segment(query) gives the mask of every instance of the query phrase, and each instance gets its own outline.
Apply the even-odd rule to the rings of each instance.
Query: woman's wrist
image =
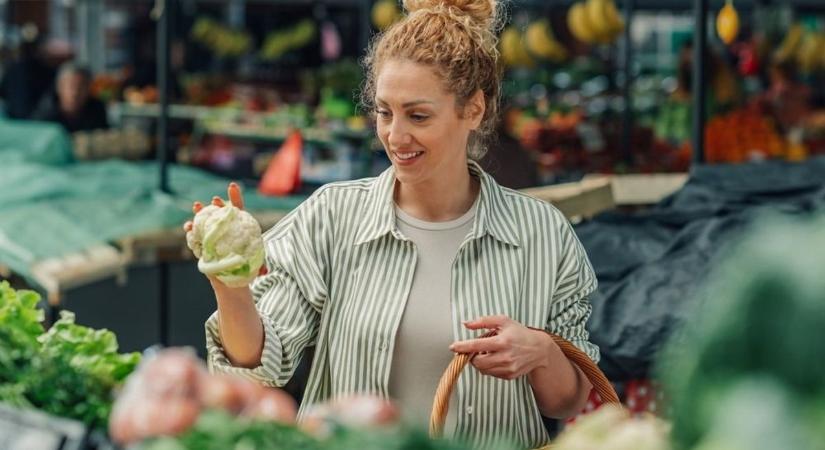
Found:
[[[558,346],[548,334],[541,330],[531,329],[536,338],[536,351],[537,349],[536,366],[529,372],[532,373],[551,367],[560,354],[563,356],[563,354]]]
[[[237,288],[228,287],[218,279],[211,277],[207,277],[216,295],[216,298],[219,304],[225,301],[240,301],[243,299],[252,299],[251,291],[248,286]]]

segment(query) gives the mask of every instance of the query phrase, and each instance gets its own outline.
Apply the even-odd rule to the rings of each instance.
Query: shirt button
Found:
[[[472,415],[474,411],[474,409],[472,405],[465,407],[465,413],[468,415]]]
[[[387,348],[387,343],[382,341],[379,345],[378,347],[380,351],[385,351]]]

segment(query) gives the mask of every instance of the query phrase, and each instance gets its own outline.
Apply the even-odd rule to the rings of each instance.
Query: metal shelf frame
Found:
[[[634,79],[631,68],[631,62],[634,56],[631,38],[634,15],[638,12],[664,11],[675,12],[692,12],[694,22],[693,45],[693,60],[698,63],[693,64],[691,95],[693,107],[691,138],[693,164],[700,164],[704,162],[704,137],[706,105],[704,101],[706,90],[705,76],[707,67],[704,55],[707,54],[708,20],[710,14],[722,8],[727,0],[614,0],[618,7],[622,8],[625,24],[623,38],[622,68],[625,82],[622,88],[623,102],[625,106],[622,123],[622,156],[626,162],[630,162],[632,155],[632,129],[633,125],[632,102],[632,87]],[[796,11],[808,13],[817,12],[825,13],[825,0],[734,0],[737,10],[747,12],[758,6],[788,6]],[[583,0],[513,0],[512,9],[527,8],[545,11],[555,9],[565,9]]]

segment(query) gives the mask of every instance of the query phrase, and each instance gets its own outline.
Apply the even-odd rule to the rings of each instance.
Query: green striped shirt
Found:
[[[232,367],[222,349],[216,313],[206,323],[208,360],[211,370],[239,374],[271,386],[282,386],[290,379],[306,346],[317,346],[301,410],[315,403],[355,393],[370,393],[387,396],[395,335],[409,294],[416,265],[416,248],[396,227],[393,194],[395,178],[392,167],[378,177],[325,185],[264,234],[269,274],[256,279],[251,286],[264,327],[265,339],[261,366],[251,369]],[[452,268],[451,289],[453,333],[456,340],[471,339],[479,334],[464,328],[460,322],[484,316],[503,314],[527,326],[544,328],[569,340],[597,361],[599,349],[589,342],[585,323],[592,309],[586,297],[596,289],[596,278],[584,251],[566,218],[553,205],[500,186],[474,162],[468,163],[471,174],[479,178],[481,186],[478,208],[472,229],[461,245]],[[525,447],[538,447],[548,440],[527,376],[510,381],[483,375],[469,365],[460,378],[453,397],[458,413],[455,433],[482,447],[507,436]]]

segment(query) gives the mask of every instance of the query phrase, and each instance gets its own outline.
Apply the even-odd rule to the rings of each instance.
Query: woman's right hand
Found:
[[[244,209],[244,203],[240,187],[237,183],[231,182],[227,189],[228,197],[232,205],[236,206],[240,209]],[[214,196],[212,199],[211,204],[219,207],[224,207],[225,203],[223,199],[218,196]],[[202,203],[198,201],[195,201],[192,208],[193,214],[197,215],[204,207]],[[192,231],[194,221],[190,220],[183,224],[184,230],[188,233]]]

